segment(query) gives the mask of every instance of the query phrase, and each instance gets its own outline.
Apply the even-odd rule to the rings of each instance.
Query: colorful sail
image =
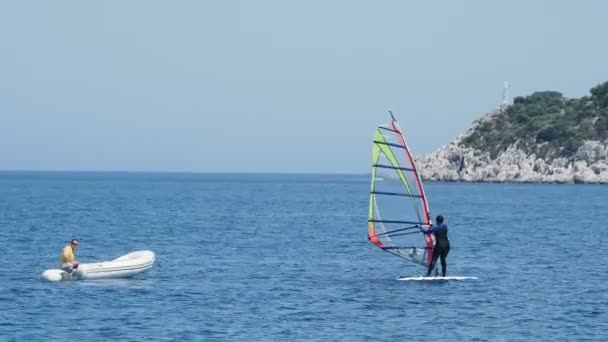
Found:
[[[385,251],[426,267],[431,260],[434,236],[422,234],[430,225],[429,206],[411,152],[407,145],[400,128],[391,111],[391,120],[388,124],[378,126],[373,139],[371,187],[369,202],[368,227],[368,238],[371,243]]]

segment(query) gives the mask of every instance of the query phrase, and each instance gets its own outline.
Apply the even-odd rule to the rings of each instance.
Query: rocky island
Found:
[[[560,92],[552,91],[537,92],[525,97],[516,97],[511,105],[505,105],[477,120],[470,129],[447,145],[428,155],[417,158],[417,168],[423,180],[441,181],[490,182],[587,183],[608,183],[608,81],[590,89],[590,95],[579,98],[565,98]]]

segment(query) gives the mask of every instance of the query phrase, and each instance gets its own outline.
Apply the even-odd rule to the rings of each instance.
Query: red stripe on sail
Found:
[[[374,227],[372,223],[368,223],[368,238],[370,242],[377,246],[381,248],[383,248],[383,244],[382,243],[376,235],[375,232]]]
[[[409,148],[403,137],[400,129],[397,124],[396,120],[392,120],[391,124],[397,138],[403,147],[404,147],[405,153],[412,167],[415,177],[416,185],[421,195],[421,201],[423,205],[423,209],[424,221],[428,225],[430,221],[430,217],[429,210],[426,198],[416,167],[415,163]],[[425,238],[427,246],[427,262],[429,265],[432,259],[433,240],[430,235],[425,235]]]

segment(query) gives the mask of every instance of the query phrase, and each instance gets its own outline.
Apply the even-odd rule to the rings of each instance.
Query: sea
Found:
[[[459,281],[401,282],[397,277],[423,275],[424,269],[380,250],[367,241],[367,214],[370,183],[367,175],[50,172],[4,172],[0,173],[0,341],[498,341],[608,341],[608,262],[607,257],[608,187],[599,185],[425,183],[432,215],[443,214],[447,219],[452,249],[448,257],[448,274],[479,278]],[[80,240],[77,258],[82,262],[105,261],[135,250],[153,250],[158,262],[150,272],[128,279],[64,282],[44,282],[40,276],[44,270],[58,267],[60,251],[73,237]]]

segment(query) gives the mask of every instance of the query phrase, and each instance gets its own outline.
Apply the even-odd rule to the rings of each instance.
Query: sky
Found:
[[[365,173],[370,169],[372,136],[377,125],[388,121],[387,108],[394,110],[414,155],[430,153],[465,131],[473,121],[500,104],[504,80],[511,82],[510,96],[525,96],[535,91],[556,90],[571,98],[586,95],[591,87],[608,80],[608,46],[606,42],[608,2],[602,1],[386,1],[328,0],[288,1],[159,1],[147,0],[113,1],[18,1],[0,1],[0,170],[73,170],[213,172],[292,172]]]

